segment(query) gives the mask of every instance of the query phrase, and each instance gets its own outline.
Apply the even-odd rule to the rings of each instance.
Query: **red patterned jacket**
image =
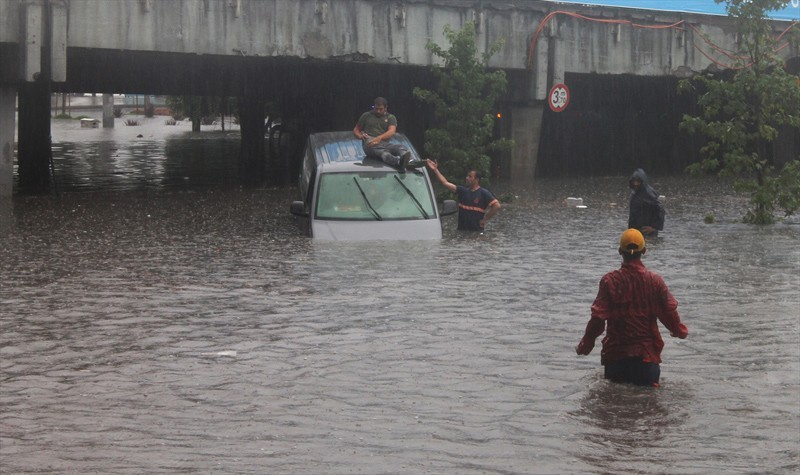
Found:
[[[608,273],[601,279],[598,294],[591,308],[591,318],[586,328],[585,334],[578,348],[579,353],[588,354],[594,345],[594,340],[606,330],[606,335],[602,341],[601,363],[605,365],[629,357],[642,357],[644,362],[661,363],[660,355],[664,344],[658,328],[658,320],[669,330],[672,336],[684,339],[688,334],[688,329],[681,323],[676,301],[659,275],[646,269],[640,259],[623,262],[620,269]]]

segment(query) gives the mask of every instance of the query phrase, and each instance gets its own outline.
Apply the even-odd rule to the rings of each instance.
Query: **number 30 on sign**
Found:
[[[568,88],[564,83],[560,83],[553,86],[550,91],[548,102],[551,109],[555,112],[561,112],[566,108],[570,100],[570,93]]]

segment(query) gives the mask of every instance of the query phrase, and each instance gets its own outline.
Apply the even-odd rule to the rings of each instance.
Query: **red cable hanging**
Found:
[[[653,29],[674,29],[684,31],[686,29],[680,26],[686,22],[683,20],[667,25],[646,25],[634,23],[628,20],[594,18],[572,12],[564,11],[554,11],[545,16],[540,23],[533,36],[530,43],[527,62],[528,70],[532,65],[536,44],[539,35],[549,21],[557,15],[564,15],[592,22],[613,24],[628,25],[634,28]],[[732,54],[712,42],[695,27],[690,24],[688,26],[713,50],[718,52],[734,61],[747,59],[746,58]],[[752,62],[743,66],[736,66],[723,64],[712,57],[704,51],[696,44],[692,42],[693,47],[713,63],[725,69],[739,69],[751,66]],[[778,41],[791,29],[800,25],[797,21],[793,21],[775,40]],[[774,49],[776,53],[789,45],[788,42]]]

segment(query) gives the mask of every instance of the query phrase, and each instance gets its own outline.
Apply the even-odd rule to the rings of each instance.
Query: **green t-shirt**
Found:
[[[362,114],[358,121],[358,124],[362,131],[372,137],[378,136],[386,132],[390,126],[397,126],[397,119],[393,114],[387,113],[382,116],[376,116],[373,112],[369,111]]]

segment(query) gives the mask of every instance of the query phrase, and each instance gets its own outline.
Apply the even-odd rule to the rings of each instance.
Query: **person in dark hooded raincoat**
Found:
[[[658,193],[650,186],[648,178],[643,169],[639,168],[632,175],[629,180],[629,185],[632,191],[630,198],[628,228],[638,229],[644,235],[648,237],[654,237],[658,235],[658,231],[663,230],[665,215],[665,210],[658,198]]]

